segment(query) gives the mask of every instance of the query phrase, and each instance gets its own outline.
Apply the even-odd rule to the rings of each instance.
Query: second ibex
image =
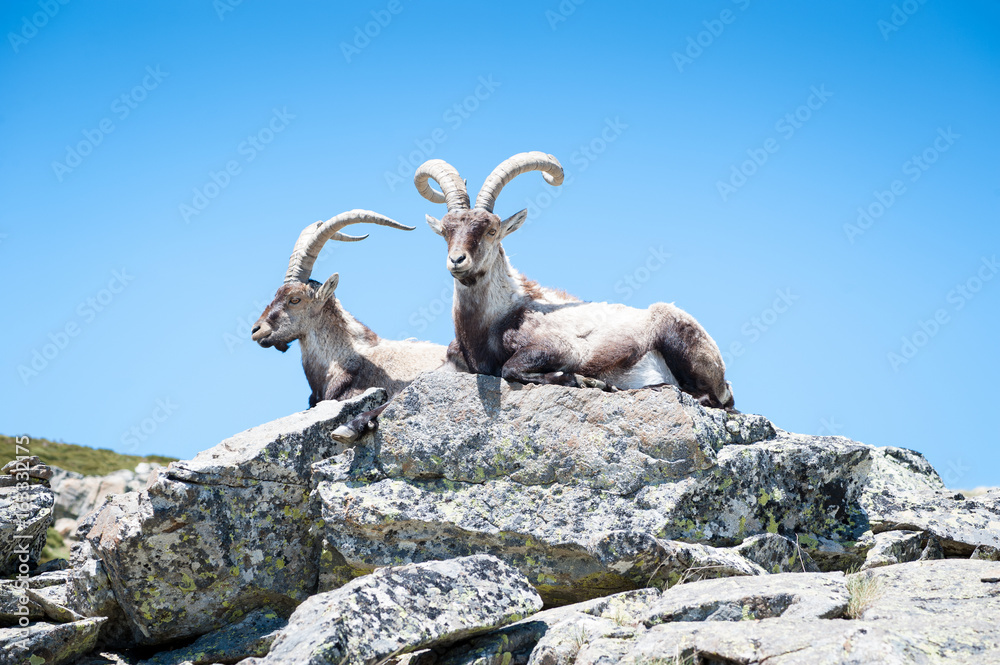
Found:
[[[716,343],[693,317],[670,303],[656,303],[643,310],[619,304],[582,302],[564,293],[540,287],[512,268],[500,242],[525,222],[525,209],[504,220],[492,212],[500,190],[520,173],[540,170],[549,184],[561,185],[564,170],[554,156],[539,152],[519,153],[497,166],[486,180],[472,209],[465,184],[455,168],[441,160],[430,160],[419,167],[414,178],[418,191],[431,202],[447,204],[448,213],[440,220],[428,215],[427,223],[448,242],[447,267],[456,280],[453,309],[456,337],[448,352],[454,359],[466,362],[470,371],[525,383],[546,383],[607,389],[633,389],[666,384],[677,385],[707,406],[733,410],[734,400],[725,376],[725,366]],[[431,188],[427,180],[436,180],[442,191]]]

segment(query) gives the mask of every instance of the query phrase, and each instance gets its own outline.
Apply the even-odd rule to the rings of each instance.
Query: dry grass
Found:
[[[952,490],[959,493],[960,493],[967,498],[971,498],[983,495],[992,490],[997,488],[981,486],[973,489],[967,490]]]
[[[847,584],[849,596],[847,614],[848,619],[858,619],[881,598],[885,591],[883,578],[869,572],[855,574],[848,577]]]

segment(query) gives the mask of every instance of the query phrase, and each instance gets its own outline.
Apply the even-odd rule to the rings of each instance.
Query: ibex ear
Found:
[[[433,231],[437,234],[442,236],[444,235],[441,221],[432,216],[428,214],[425,215],[427,223]]]
[[[322,302],[324,302],[333,296],[339,281],[339,273],[335,273],[317,290],[316,299]]]
[[[501,223],[501,238],[505,237],[519,228],[525,222],[527,215],[527,208],[516,213]]]

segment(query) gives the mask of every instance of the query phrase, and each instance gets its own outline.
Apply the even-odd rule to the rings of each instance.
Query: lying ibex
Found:
[[[446,347],[428,342],[384,340],[349,314],[334,295],[340,277],[335,272],[323,285],[310,279],[313,265],[327,240],[360,241],[368,236],[351,236],[339,232],[349,224],[370,223],[405,230],[414,229],[371,211],[353,210],[305,227],[295,244],[283,285],[252,328],[252,339],[265,348],[274,347],[284,353],[295,339],[300,340],[303,368],[312,391],[309,400],[310,408],[324,400],[341,400],[357,396],[372,387],[384,387],[392,397],[422,373],[446,366]],[[365,428],[371,426],[381,408],[360,417],[350,425],[335,432],[338,438],[353,440]]]
[[[665,384],[677,385],[705,405],[733,410],[734,400],[724,376],[725,368],[718,346],[694,318],[672,304],[656,303],[644,311],[618,304],[581,302],[563,293],[540,287],[513,269],[500,242],[524,223],[525,209],[502,221],[492,210],[498,193],[517,175],[538,169],[550,185],[562,184],[563,170],[556,157],[539,152],[517,154],[499,165],[486,180],[471,210],[466,185],[455,168],[441,160],[430,160],[419,167],[414,178],[417,189],[429,201],[448,204],[448,213],[440,220],[427,216],[429,226],[448,241],[447,267],[455,279],[453,311],[456,333],[449,355],[463,359],[472,372],[492,375],[524,383],[547,383],[612,390],[641,388]],[[442,191],[433,190],[427,180],[436,180]]]

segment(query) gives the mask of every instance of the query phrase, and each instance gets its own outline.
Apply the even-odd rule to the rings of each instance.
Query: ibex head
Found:
[[[541,171],[548,184],[559,185],[563,182],[563,168],[554,156],[535,151],[517,154],[498,165],[486,180],[477,197],[475,208],[471,209],[466,186],[455,168],[442,160],[431,160],[418,167],[415,177],[415,184],[420,194],[434,203],[447,203],[448,211],[440,221],[428,214],[426,218],[432,230],[445,238],[448,244],[448,255],[446,266],[455,278],[465,285],[473,284],[491,269],[494,263],[502,254],[501,241],[525,222],[527,211],[523,210],[502,221],[493,211],[496,199],[503,187],[519,174],[536,170]],[[429,183],[429,179],[436,180],[442,191],[435,190]]]
[[[355,242],[365,239],[369,235],[355,236],[340,233],[340,229],[350,224],[369,223],[405,230],[415,229],[370,211],[352,210],[325,221],[320,221],[306,227],[301,233],[292,252],[284,283],[278,290],[273,300],[265,309],[252,329],[252,339],[265,348],[274,347],[283,352],[287,350],[290,343],[304,335],[321,320],[320,313],[329,301],[334,298],[339,276],[336,272],[322,284],[310,278],[313,266],[323,246],[330,240]]]

